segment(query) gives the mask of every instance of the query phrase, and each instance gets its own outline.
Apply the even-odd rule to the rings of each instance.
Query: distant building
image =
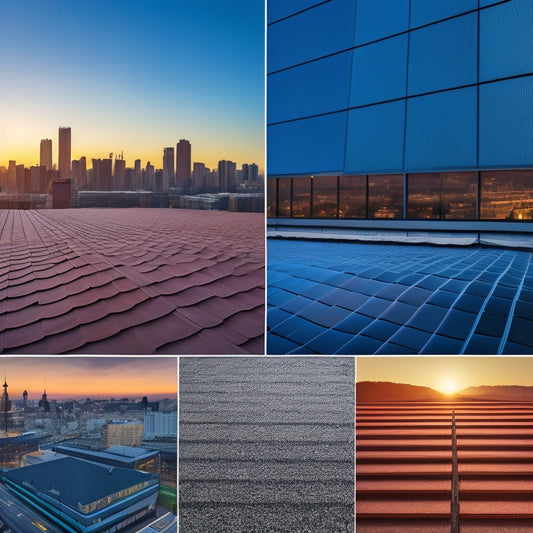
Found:
[[[107,437],[106,441],[108,447],[117,445],[122,446],[140,447],[142,443],[143,427],[143,423],[138,421],[125,421],[123,422],[109,422],[107,425]]]
[[[162,185],[161,192],[168,192],[168,188],[174,186],[175,177],[174,174],[174,147],[169,147],[165,148],[164,147],[163,162]]]
[[[149,412],[145,414],[144,421],[144,427],[143,438],[150,439],[161,437],[177,437],[177,412]]]
[[[150,164],[150,161],[148,161],[146,167],[144,175],[144,180],[143,189],[152,191],[156,191],[155,174],[155,170],[154,166]]]
[[[237,175],[236,170],[236,163],[231,161],[223,160],[218,162],[219,192],[235,192],[236,188]]]
[[[47,189],[47,170],[46,166],[42,165],[40,166],[34,166],[30,167],[30,190],[26,192],[34,194],[45,194]]]
[[[47,171],[52,169],[52,139],[42,139],[40,142],[40,166],[45,166]]]
[[[114,190],[119,191],[126,191],[126,164],[125,160],[121,159],[115,159],[114,180]]]
[[[71,189],[71,179],[62,179],[52,179],[52,207],[55,209],[65,209],[70,207]]]
[[[70,179],[71,165],[71,127],[59,127],[58,142],[59,147],[58,160],[59,162],[58,167],[60,178],[65,179]]]
[[[62,531],[76,531],[84,533],[106,533],[123,530],[132,524],[154,514],[159,487],[159,478],[152,474],[129,469],[101,465],[71,457],[64,457],[56,460],[48,461],[7,471],[2,475],[2,479],[9,489],[23,499],[25,503],[40,512],[45,512],[49,520],[54,521]]]
[[[131,190],[140,190],[143,188],[142,175],[141,165],[141,161],[140,159],[136,159],[134,163],[134,181],[132,185]]]
[[[189,190],[191,183],[191,146],[189,140],[181,139],[177,145],[176,158],[176,181],[175,186],[184,190]]]
[[[50,404],[47,398],[47,394],[45,389],[39,402],[38,407],[39,407],[39,411],[46,412],[50,412]]]

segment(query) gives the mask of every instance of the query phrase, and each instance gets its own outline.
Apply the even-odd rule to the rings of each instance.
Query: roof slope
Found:
[[[13,210],[0,211],[0,352],[52,354],[67,353],[141,354],[164,353],[186,354],[263,353],[264,315],[264,216],[260,213],[240,213],[163,209],[132,209]]]

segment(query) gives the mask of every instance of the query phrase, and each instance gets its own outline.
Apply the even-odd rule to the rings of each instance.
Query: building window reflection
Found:
[[[311,218],[311,177],[298,177],[296,178],[292,178],[292,217]]]
[[[323,176],[313,178],[312,213],[313,218],[337,218],[338,189],[338,180],[336,176]]]
[[[351,176],[339,176],[339,218],[355,218],[363,219],[367,217],[367,175],[353,175]]]
[[[291,179],[278,179],[278,190],[277,207],[278,211],[277,216],[282,218],[291,217]]]
[[[510,170],[508,171],[484,171],[480,172],[481,194],[481,201],[480,218],[495,220],[533,220],[533,170]]]
[[[408,187],[407,218],[424,219],[449,219],[453,220],[472,219],[477,218],[477,172],[446,172],[442,173],[430,173],[408,174]]]
[[[465,220],[533,220],[533,169],[527,170],[514,170],[411,173],[407,175],[407,201],[406,218],[411,219]],[[269,178],[267,186],[267,217],[370,219],[403,219],[404,183],[403,173],[382,175],[363,175],[280,178]]]
[[[403,218],[403,174],[389,174],[387,175],[378,175],[368,176],[368,218],[381,218],[394,219]]]

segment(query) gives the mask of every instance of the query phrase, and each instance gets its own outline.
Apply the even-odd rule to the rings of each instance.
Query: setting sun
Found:
[[[454,380],[450,379],[447,379],[442,382],[440,386],[440,390],[444,393],[448,395],[451,395],[458,391],[456,390],[458,389],[457,384]]]

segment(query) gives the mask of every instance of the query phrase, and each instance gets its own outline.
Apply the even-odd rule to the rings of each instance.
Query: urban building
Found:
[[[52,139],[42,139],[40,142],[40,166],[45,166],[47,171],[52,169]]]
[[[97,464],[72,457],[64,457],[51,461],[43,461],[32,465],[10,470],[2,474],[2,479],[9,489],[27,504],[43,514],[49,520],[55,522],[62,531],[88,533],[109,533],[121,530],[138,521],[155,514],[155,507],[159,486],[159,478],[152,474],[129,469]]]
[[[287,219],[290,226],[309,226],[309,219],[336,219],[337,227],[387,229],[530,232],[528,220],[533,219],[533,138],[530,118],[533,110],[533,4],[528,0],[431,0],[352,0],[312,1],[296,4],[275,0],[268,2],[268,191],[267,210],[270,218]]]
[[[191,177],[191,145],[189,141],[182,138],[177,144],[176,155],[176,179],[175,186],[186,190],[187,192],[190,187]]]
[[[154,473],[156,470],[156,463],[159,454],[159,450],[149,450],[142,448],[126,446],[112,446],[100,451],[96,451],[64,445],[57,445],[53,447],[53,453],[65,455],[108,465]]]
[[[173,187],[175,178],[174,173],[174,147],[168,147],[164,148],[163,161],[162,186],[162,192],[168,192],[169,187]]]
[[[161,437],[177,437],[177,412],[159,412],[146,412],[144,419],[143,439],[151,439]]]
[[[59,127],[58,140],[59,151],[58,154],[58,163],[59,177],[62,179],[70,179],[71,165],[71,127]]]
[[[119,191],[126,191],[126,162],[124,159],[116,157],[115,161],[114,172],[114,190]]]
[[[237,183],[236,163],[231,161],[223,160],[218,162],[218,166],[219,192],[235,192]]]
[[[123,421],[121,422],[109,422],[107,425],[107,445],[108,447],[117,445],[122,446],[141,447],[143,431],[143,423],[138,421]]]

